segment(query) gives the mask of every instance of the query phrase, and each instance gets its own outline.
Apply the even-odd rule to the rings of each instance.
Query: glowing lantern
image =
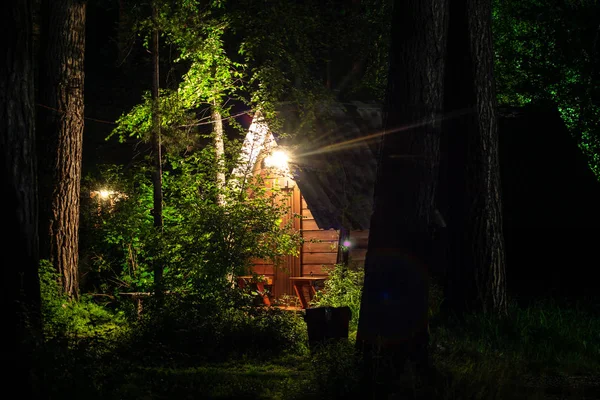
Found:
[[[274,150],[270,155],[266,157],[264,161],[267,168],[275,168],[281,170],[287,170],[288,166],[289,157],[285,151],[281,150]]]
[[[106,190],[100,190],[99,193],[100,198],[106,200],[104,199],[108,199],[114,192]]]

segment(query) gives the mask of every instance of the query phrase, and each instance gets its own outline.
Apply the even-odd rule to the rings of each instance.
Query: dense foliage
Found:
[[[152,286],[152,262],[157,258],[164,266],[165,289],[170,291],[203,293],[207,296],[228,286],[227,276],[247,275],[252,258],[273,259],[276,263],[283,255],[297,255],[300,235],[291,229],[292,220],[282,226],[282,216],[286,211],[281,200],[287,194],[276,189],[267,190],[259,177],[230,178],[238,183],[222,189],[217,188],[215,181],[214,153],[207,147],[201,152],[183,157],[171,156],[164,174],[164,226],[162,231],[155,230],[152,223],[152,188],[146,165],[137,165],[126,171],[116,166],[107,167],[99,180],[90,180],[88,188],[110,188],[114,193],[110,199],[89,198],[86,225],[87,283],[105,292],[150,291]],[[216,200],[218,194],[224,195],[225,205],[219,205]]]
[[[533,102],[545,102],[557,107],[566,125],[588,158],[590,166],[600,180],[600,131],[597,126],[600,115],[600,30],[598,24],[600,16],[600,4],[596,1],[556,1],[552,0],[518,1],[498,1],[494,1],[494,35],[496,56],[495,71],[499,100],[502,105],[520,106]]]
[[[62,291],[58,283],[58,276],[52,264],[46,260],[41,260],[39,273],[42,304],[42,316],[44,335],[47,340],[70,338],[72,339],[99,336],[110,336],[121,332],[127,328],[127,321],[123,312],[113,312],[97,304],[88,296],[84,296],[77,301],[70,301]]]
[[[312,305],[316,307],[341,307],[346,306],[350,308],[351,312],[350,330],[355,333],[358,326],[360,308],[361,296],[364,278],[364,271],[362,268],[358,269],[351,269],[344,265],[340,264],[336,264],[333,268],[328,269],[328,279],[325,281],[323,289],[319,291],[313,301]]]
[[[47,391],[50,397],[99,399],[112,398],[160,398],[163,394],[187,393],[195,387],[210,393],[228,393],[236,398],[251,391],[257,393],[267,387],[279,390],[301,390],[294,385],[278,383],[265,383],[269,376],[263,376],[261,386],[253,384],[254,374],[247,376],[241,371],[223,372],[223,365],[239,359],[265,361],[283,357],[297,358],[306,356],[306,328],[301,316],[280,310],[253,306],[253,295],[229,287],[211,299],[204,294],[171,295],[159,302],[146,297],[142,314],[138,316],[129,313],[115,312],[85,297],[77,301],[68,301],[60,292],[49,262],[42,265],[43,314],[46,342],[37,355],[48,384]],[[106,305],[124,310],[130,309],[129,299],[113,300]],[[284,366],[279,375],[286,381],[288,370]],[[205,370],[210,363],[222,363],[213,370]],[[105,297],[98,297],[99,302],[106,303]]]

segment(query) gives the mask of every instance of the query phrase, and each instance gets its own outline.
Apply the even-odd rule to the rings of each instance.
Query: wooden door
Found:
[[[290,276],[300,276],[300,258],[293,256],[285,256],[275,268],[274,272],[273,293],[274,297],[279,297],[283,295],[294,295],[293,288],[290,280]],[[292,219],[292,225],[295,230],[300,230],[300,219],[294,216],[301,214],[301,207],[300,192],[297,186],[294,184],[292,188],[283,189],[284,193],[281,200],[284,201],[287,212],[283,217],[282,221],[282,225],[286,224]]]

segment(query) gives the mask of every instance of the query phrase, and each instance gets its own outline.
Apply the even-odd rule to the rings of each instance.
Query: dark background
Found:
[[[507,255],[507,276],[509,292],[523,299],[541,296],[550,296],[558,300],[580,298],[598,298],[598,284],[594,274],[599,267],[598,252],[600,245],[600,184],[587,166],[583,155],[552,104],[539,104],[520,109],[502,109],[499,122],[501,174],[504,209],[504,224]],[[87,118],[84,134],[83,175],[96,172],[98,163],[126,164],[147,152],[146,146],[136,146],[134,141],[120,145],[116,139],[104,140],[115,126],[113,121],[140,101],[143,91],[150,89],[151,75],[150,55],[137,39],[124,62],[120,62],[116,41],[118,9],[90,2],[88,6],[86,60],[85,113]],[[162,84],[166,83],[169,68],[166,62],[162,67]],[[249,117],[240,119],[242,123],[249,124]],[[165,53],[163,60],[168,61],[169,55]]]

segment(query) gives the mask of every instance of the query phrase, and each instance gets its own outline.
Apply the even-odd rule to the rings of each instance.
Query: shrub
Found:
[[[163,210],[164,227],[161,232],[154,228],[151,212],[153,205],[153,193],[149,166],[140,163],[126,172],[115,166],[107,167],[101,177],[95,180],[88,179],[85,191],[109,185],[112,190],[126,194],[117,201],[101,203],[89,201],[83,215],[85,241],[83,247],[90,284],[88,289],[106,292],[152,291],[153,287],[153,265],[160,262],[164,267],[164,288],[170,291],[207,293],[217,290],[227,282],[227,275],[246,275],[252,257],[276,260],[283,255],[297,255],[300,241],[299,233],[291,229],[292,221],[281,227],[281,221],[285,208],[281,198],[284,194],[275,190],[268,191],[257,176],[222,190],[215,186],[215,166],[211,148],[206,149],[185,157],[169,156],[163,176],[164,205]],[[225,199],[223,205],[216,200],[221,196]]]
[[[358,269],[356,270],[350,269],[343,265],[339,264],[327,270],[329,274],[328,279],[325,281],[323,289],[319,291],[313,300],[312,305],[316,307],[337,307],[348,306],[352,313],[350,324],[350,330],[354,332],[357,330],[359,317],[361,296],[364,279],[364,269]]]
[[[238,290],[225,289],[220,296],[209,301],[204,297],[196,294],[179,297],[167,296],[161,304],[150,304],[145,307],[146,313],[139,325],[134,343],[150,364],[155,360],[162,364],[168,359],[177,364],[190,364],[195,365],[199,362],[228,360],[236,357],[251,356],[255,358],[265,358],[285,352],[300,354],[306,351],[307,336],[305,323],[300,316],[276,308],[256,307],[250,305],[252,301],[250,296],[242,297]]]
[[[44,336],[48,339],[52,339],[64,337],[76,338],[108,335],[116,333],[121,330],[126,329],[127,323],[122,313],[115,313],[93,302],[92,298],[84,295],[78,300],[69,301],[61,291],[58,281],[58,275],[49,261],[41,260],[39,269],[42,317],[43,321]]]

